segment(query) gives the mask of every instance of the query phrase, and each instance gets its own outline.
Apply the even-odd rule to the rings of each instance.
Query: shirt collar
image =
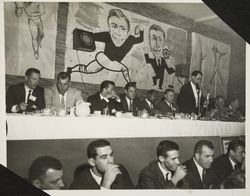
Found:
[[[166,100],[168,99],[164,99],[165,101],[168,105],[170,108],[171,104]]]
[[[193,158],[195,164],[198,170],[200,177],[201,181],[202,179],[202,174],[204,169],[196,162],[195,158]]]
[[[100,93],[99,92],[100,98],[102,101],[103,99],[107,102],[109,102],[109,99],[105,97]]]
[[[95,174],[94,173],[91,168],[90,171],[91,175],[97,183],[99,185],[101,185],[102,177],[98,176]]]
[[[229,159],[233,169],[234,169],[236,164],[230,157],[229,155]]]
[[[158,164],[159,168],[163,175],[165,180],[166,180],[166,175],[169,174],[171,175],[171,172],[170,171],[165,169],[165,167],[164,169],[158,160]]]
[[[24,84],[25,90],[25,92],[29,92],[30,89],[32,94],[33,91],[34,90],[28,87]]]
[[[151,107],[151,105],[154,105],[147,99],[145,99],[149,106]]]

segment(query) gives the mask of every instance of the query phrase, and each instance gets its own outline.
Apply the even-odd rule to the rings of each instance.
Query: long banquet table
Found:
[[[37,116],[27,115],[7,114],[6,118],[7,122],[7,140],[24,140],[47,139],[61,139],[66,138],[70,139],[83,138],[109,138],[132,137],[158,137],[191,136],[236,136],[245,135],[245,122],[229,122],[211,121],[189,120],[176,120],[151,118],[147,119],[134,117],[130,118],[105,116],[74,117],[70,116],[59,117],[57,116]]]

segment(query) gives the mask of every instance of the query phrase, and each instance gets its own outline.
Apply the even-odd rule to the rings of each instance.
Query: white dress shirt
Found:
[[[233,169],[234,171],[236,163],[229,157],[229,159]]]
[[[145,99],[151,109],[153,109],[153,104],[147,99]]]
[[[103,100],[103,99],[107,102],[109,102],[109,99],[103,96],[102,95],[100,92],[100,99]]]
[[[131,99],[126,96],[125,97],[128,105],[128,109],[130,112],[131,106],[133,103],[133,99]]]
[[[167,175],[168,176],[168,180],[170,181],[172,177],[172,175],[170,171],[165,169],[161,166],[160,162],[158,162],[158,164],[159,168],[163,175],[165,180],[166,180]]]
[[[65,91],[64,96],[61,94],[59,94],[59,99],[61,104],[62,103],[61,99],[62,100],[63,97],[64,99],[64,103],[66,108],[67,106],[66,105],[67,95],[67,91],[66,93]]]
[[[198,95],[196,87],[196,85],[191,82],[190,81],[192,89],[194,94],[196,105],[197,108],[198,106]],[[200,90],[199,97],[200,99],[201,97],[201,92]]]

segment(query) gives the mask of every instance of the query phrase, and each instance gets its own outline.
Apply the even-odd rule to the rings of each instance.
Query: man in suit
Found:
[[[77,101],[82,101],[81,91],[71,87],[71,76],[65,72],[60,72],[57,77],[57,81],[56,85],[53,86],[45,89],[45,98],[46,108],[52,108],[58,111],[61,109],[68,111],[73,107],[75,106]]]
[[[149,115],[154,116],[155,114],[155,109],[156,111],[155,104],[158,98],[158,94],[156,90],[151,89],[151,91],[150,89],[147,93],[146,99],[145,97],[141,102],[140,106],[141,110],[143,110],[147,111]]]
[[[191,76],[191,80],[183,86],[182,87],[180,91],[180,93],[177,100],[177,103],[179,107],[180,112],[191,114],[194,113],[194,114],[198,114],[198,108],[199,104],[202,105],[202,97],[201,88],[202,76],[203,74],[199,71],[196,70],[192,72]]]
[[[236,139],[231,141],[228,146],[227,153],[220,156],[215,159],[212,165],[212,167],[214,170],[216,175],[219,180],[219,183],[222,183],[235,169],[240,168],[241,165],[245,158],[245,142],[241,140]]]
[[[145,53],[145,57],[146,63],[152,64],[151,65],[156,75],[152,77],[153,81],[153,85],[156,86],[157,84],[157,80],[159,80],[159,82],[158,86],[161,91],[164,79],[164,76],[165,68],[169,75],[175,73],[175,69],[173,67],[169,67],[166,62],[165,58],[169,58],[169,54],[165,57],[163,50],[163,49],[165,45],[165,33],[163,29],[159,26],[155,24],[154,24],[150,26],[149,31],[149,40],[151,51],[153,55],[153,58],[150,58],[148,53]],[[169,53],[169,49],[165,49],[165,50]]]
[[[175,99],[175,93],[173,89],[166,89],[164,94],[164,98],[161,100],[157,106],[157,109],[163,114],[171,113],[175,113],[178,112],[178,106],[176,105],[174,101]]]
[[[62,166],[61,162],[57,159],[51,156],[42,156],[35,159],[32,163],[32,164],[29,169],[29,181],[36,187],[43,190],[46,190],[50,189],[51,190],[64,189],[65,187],[62,177],[63,177],[63,173]]]
[[[183,188],[187,188],[187,183],[185,183],[184,178],[187,174],[185,166],[181,165],[179,159],[179,147],[176,143],[171,141],[166,140],[160,142],[157,148],[157,159],[159,159],[152,162],[141,171],[139,176],[138,185],[137,185],[139,189],[170,189]]]
[[[137,110],[140,109],[140,101],[138,97],[136,97],[136,83],[134,82],[130,82],[125,85],[125,92],[124,94],[120,96],[121,102],[121,108],[123,112],[133,112],[133,115],[136,116],[137,116]]]
[[[44,108],[45,107],[44,94],[44,90],[43,88],[38,86],[39,85],[40,77],[40,71],[34,68],[30,68],[26,70],[25,75],[25,81],[26,82],[13,85],[10,86],[6,94],[6,112],[9,113],[16,113],[31,112],[38,111]]]
[[[104,110],[107,110],[109,115],[115,114],[116,111],[121,110],[120,105],[120,99],[115,93],[115,89],[114,91],[115,85],[114,81],[106,80],[102,82],[100,86],[100,91],[95,94],[90,96],[87,98],[87,102],[89,102],[91,103],[90,107],[91,113],[94,113],[94,111],[101,111],[102,114],[104,114]]]
[[[189,187],[189,188],[194,189],[203,189],[214,188],[218,188],[218,180],[213,169],[211,167],[212,161],[213,163],[214,147],[211,141],[205,140],[201,140],[196,143],[194,150],[193,157],[189,160],[184,163],[185,166],[186,164],[187,169],[187,173],[186,180],[188,181]]]
[[[71,185],[70,184],[70,189],[128,189],[133,189],[134,186],[126,169],[121,165],[115,163],[112,149],[110,144],[108,141],[100,139],[93,141],[88,145],[87,150],[88,162],[91,167],[85,167],[82,172],[79,173],[74,179]]]

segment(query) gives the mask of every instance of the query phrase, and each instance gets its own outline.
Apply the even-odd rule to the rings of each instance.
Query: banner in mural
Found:
[[[30,2],[5,2],[4,8],[5,24],[5,45],[6,67],[6,74],[17,75],[24,75],[24,73],[27,68],[34,67],[39,69],[43,78],[54,78],[55,62],[55,54],[57,26],[57,15],[58,3]]]
[[[203,74],[203,82],[204,86],[208,87],[209,90],[212,98],[220,95],[227,97],[228,83],[229,72],[230,58],[231,47],[228,45],[210,38],[201,35],[196,33],[192,33],[192,53],[190,71],[191,72],[194,70],[200,70]]]
[[[80,2],[82,3],[69,3],[69,8],[66,40],[65,69],[70,66],[72,71],[80,70],[83,74],[75,73],[72,74],[72,80],[98,84],[107,79],[115,82],[117,86],[124,86],[127,82],[132,81],[137,83],[137,87],[141,89],[150,89],[154,88],[158,90],[166,89],[170,85],[174,86],[175,91],[179,90],[184,79],[175,77],[175,64],[186,64],[187,33],[183,30],[142,16],[104,3]]]

